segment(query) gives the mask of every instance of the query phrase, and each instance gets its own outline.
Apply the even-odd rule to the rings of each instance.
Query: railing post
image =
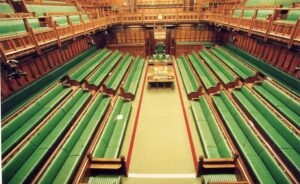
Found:
[[[35,45],[36,50],[39,55],[40,55],[41,51],[39,47],[38,42],[33,31],[28,22],[27,18],[25,18],[23,19],[26,29]]]
[[[288,48],[291,48],[293,44],[295,37],[297,37],[297,35],[298,35],[300,31],[299,32],[300,28],[300,20],[299,18],[295,25],[290,38],[288,42]]]

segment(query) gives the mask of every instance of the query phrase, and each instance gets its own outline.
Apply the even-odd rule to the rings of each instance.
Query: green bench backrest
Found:
[[[66,16],[61,16],[57,17],[53,17],[53,20],[57,22],[57,24],[61,25],[65,25],[68,24],[68,21]]]
[[[81,22],[80,17],[79,15],[74,15],[70,16],[70,19],[72,23],[76,23]]]
[[[50,5],[37,5],[27,4],[26,6],[29,12],[36,12],[36,15],[41,16],[46,12],[52,13],[63,12],[77,12],[77,8],[74,6],[66,6]]]
[[[246,4],[244,5],[250,7],[250,6],[254,7],[252,6],[268,6],[283,5],[285,7],[289,7],[293,4],[292,3],[296,2],[300,2],[300,0],[248,0]]]
[[[262,19],[266,19],[268,16],[269,15],[274,13],[274,10],[270,9],[267,10],[259,9],[257,13],[256,19],[257,18]]]
[[[26,30],[24,22],[22,19],[3,19],[5,20],[0,20],[0,34],[11,34],[21,32],[26,32]]]
[[[14,11],[11,6],[7,3],[0,3],[0,13],[2,13],[13,14],[14,12]]]
[[[286,20],[293,21],[298,21],[298,20],[300,17],[300,10],[290,10],[286,19]]]
[[[41,27],[40,23],[38,19],[27,19],[29,24],[31,27],[31,28],[35,29],[36,28],[41,28]]]
[[[233,17],[240,17],[240,16],[242,12],[243,11],[239,9],[235,9],[237,10],[234,10]]]
[[[243,15],[243,17],[249,18],[253,17],[254,13],[255,15],[255,10],[244,10]]]

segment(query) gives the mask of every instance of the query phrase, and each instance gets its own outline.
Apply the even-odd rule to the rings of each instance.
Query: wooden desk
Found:
[[[155,87],[174,87],[174,78],[175,80],[174,74],[173,67],[169,65],[149,65],[147,73],[147,76],[148,88]]]

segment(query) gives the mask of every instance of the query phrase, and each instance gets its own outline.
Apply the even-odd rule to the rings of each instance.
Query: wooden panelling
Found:
[[[31,58],[20,60],[20,64],[17,69],[25,72],[28,74],[25,76],[23,76],[19,79],[13,79],[10,81],[6,78],[4,72],[1,72],[1,89],[2,87],[1,97],[2,99],[17,91],[45,75],[54,69],[69,61],[71,59],[77,56],[89,48],[86,37],[82,39],[79,39],[72,43],[71,43],[63,49],[60,48],[50,51],[44,53],[40,56],[34,56]]]
[[[299,50],[293,50],[281,45],[273,43],[264,43],[251,37],[249,37],[245,35],[237,34],[236,36],[235,34],[236,40],[236,41],[235,45],[240,48],[252,54],[252,55],[261,59],[268,63],[269,63],[278,68],[298,78],[300,77],[299,71],[296,70],[297,67],[300,67],[300,54]]]

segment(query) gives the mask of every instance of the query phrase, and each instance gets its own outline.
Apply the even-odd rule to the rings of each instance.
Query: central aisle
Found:
[[[129,175],[136,174],[185,174],[194,175],[195,171],[188,135],[180,100],[177,84],[176,83],[174,89],[149,89],[145,83],[144,92],[136,133],[129,170]]]

